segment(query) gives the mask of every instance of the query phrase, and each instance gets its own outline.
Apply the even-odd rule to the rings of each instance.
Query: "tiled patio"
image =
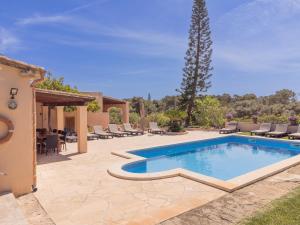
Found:
[[[178,177],[160,180],[148,181],[136,181],[122,180],[111,176],[107,173],[107,169],[115,163],[126,162],[126,159],[111,154],[112,151],[117,151],[137,149],[161,145],[169,144],[215,137],[220,136],[216,133],[210,132],[195,131],[183,136],[174,136],[146,135],[138,137],[115,138],[110,140],[89,141],[89,152],[86,154],[77,154],[76,148],[77,144],[68,144],[68,150],[60,155],[51,155],[39,157],[37,170],[38,178],[38,190],[35,194],[42,205],[57,225],[98,225],[103,224],[107,225],[138,224],[156,224],[169,218],[206,203],[227,194],[222,191],[185,178]]]

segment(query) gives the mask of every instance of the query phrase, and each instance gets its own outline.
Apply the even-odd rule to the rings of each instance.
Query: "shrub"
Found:
[[[122,119],[121,110],[119,108],[113,107],[111,109],[110,107],[109,113],[109,117],[110,123],[115,124],[120,124],[122,123]]]
[[[170,119],[169,126],[169,131],[174,132],[179,132],[184,130],[183,125],[182,125],[184,120],[187,116],[186,112],[175,109],[171,109],[173,110],[169,110],[164,114]]]
[[[194,123],[194,125],[197,125],[205,127],[215,127],[219,128],[219,127],[223,126],[224,122],[225,122],[223,116],[224,114],[219,101],[216,98],[208,96],[200,100],[196,100],[195,105],[195,109],[193,113]]]
[[[169,117],[165,116],[164,113],[151,113],[153,114],[149,114],[146,119],[147,119],[148,122],[157,122],[159,126],[165,127],[166,125],[167,127],[170,121]]]
[[[288,117],[286,116],[280,115],[282,116],[270,115],[261,115],[263,116],[259,116],[258,120],[261,124],[261,122],[278,123],[288,123]]]
[[[93,112],[94,113],[99,111],[100,109],[100,107],[97,101],[95,100],[94,100],[90,102],[89,103],[87,107],[87,111],[89,112]]]
[[[130,124],[132,124],[136,126],[138,125],[141,119],[140,115],[138,113],[134,112],[132,114],[131,112],[129,116],[129,120]]]

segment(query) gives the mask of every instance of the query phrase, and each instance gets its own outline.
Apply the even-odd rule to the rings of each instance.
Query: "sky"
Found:
[[[42,0],[2,0],[0,11],[0,52],[10,57],[43,67],[57,77],[64,76],[66,83],[76,86],[83,91],[99,91],[110,96],[124,98],[135,96],[147,96],[149,92],[153,99],[176,94],[175,89],[180,87],[185,54],[187,47],[192,4],[193,0]],[[207,0],[213,43],[213,66],[212,87],[209,91],[210,95],[226,93],[235,94],[256,93],[258,95],[267,95],[284,88],[289,88],[300,94],[300,0]]]

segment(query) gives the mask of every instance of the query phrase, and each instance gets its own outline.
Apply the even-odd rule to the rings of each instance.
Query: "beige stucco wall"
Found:
[[[103,94],[100,92],[84,92],[84,94],[90,95],[95,97],[100,107],[99,111],[94,113],[89,111],[87,114],[87,123],[89,127],[96,125],[100,125],[107,129],[109,122],[109,114],[106,109],[113,107],[119,107],[122,111],[122,116],[125,123],[129,122],[129,104],[128,102],[124,104],[103,105]],[[65,124],[66,117],[67,118],[73,117],[74,119],[75,126],[74,130],[78,129],[77,128],[77,119],[76,112],[64,112],[63,123],[57,121],[61,121],[57,116],[57,108],[51,110],[51,129],[55,129],[59,128],[60,129],[58,124]],[[47,107],[42,107],[41,103],[37,103],[37,128],[44,128],[48,129],[48,111]]]
[[[6,117],[12,121],[15,127],[15,129],[12,137],[8,142],[0,144],[0,172],[3,172],[7,174],[6,176],[0,176],[0,193],[6,191],[12,191],[17,196],[30,192],[35,181],[35,106],[34,92],[31,86],[31,81],[37,78],[25,76],[20,74],[20,70],[15,68],[0,64],[0,114]],[[9,93],[11,88],[19,88],[18,94],[15,98],[18,104],[18,108],[15,110],[8,109],[7,104],[10,97]],[[3,135],[3,128],[2,133],[0,136]]]

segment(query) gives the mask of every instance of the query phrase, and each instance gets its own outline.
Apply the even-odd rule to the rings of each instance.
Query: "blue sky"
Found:
[[[191,12],[192,0],[63,0],[28,0],[24,1],[10,0],[3,0],[0,10],[0,52],[17,59],[42,66],[57,76],[64,76],[67,83],[77,86],[82,91],[102,91],[104,94],[122,98],[136,96],[146,96],[149,91],[154,99],[169,95],[176,94],[175,89],[179,87],[182,76],[183,60],[187,46],[188,34]],[[266,95],[283,88],[289,88],[299,93],[300,63],[300,0],[209,0],[207,3],[211,20],[211,26],[214,44],[213,64],[214,68],[212,81],[213,85],[209,92],[215,94],[227,93],[238,94],[253,92],[259,95]]]

